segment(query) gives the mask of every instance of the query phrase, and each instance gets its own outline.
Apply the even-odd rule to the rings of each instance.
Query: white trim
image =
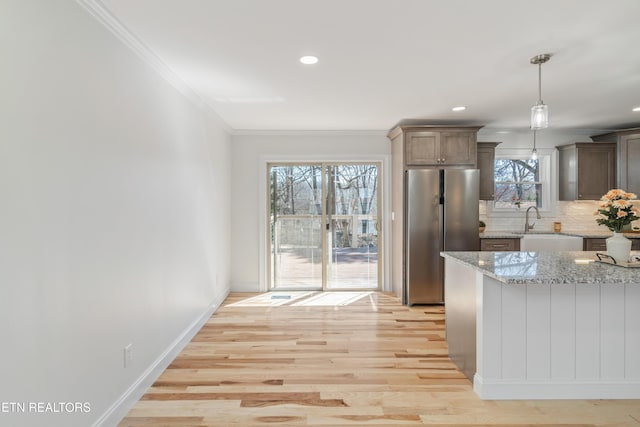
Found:
[[[557,381],[541,381],[535,382],[531,380],[524,381],[502,380],[494,380],[486,381],[476,373],[473,382],[473,389],[482,400],[502,400],[583,399],[638,399],[640,395],[640,381],[575,381],[571,382]]]
[[[208,109],[218,117],[221,126],[228,133],[232,134],[234,131],[218,114],[211,106],[207,103],[154,53],[143,41],[136,36],[119,20],[111,13],[101,0],[76,0],[76,2],[137,55],[141,59],[153,69],[160,76],[196,106],[201,109]]]
[[[386,137],[388,130],[263,130],[237,129],[233,131],[233,136],[309,136],[307,135],[316,136],[379,136]]]
[[[555,214],[555,203],[557,200],[557,150],[553,148],[538,148],[542,178],[541,181],[544,189],[543,196],[543,206],[540,212],[548,216]],[[490,200],[487,204],[487,210],[486,214],[488,218],[508,218],[510,217],[519,218],[523,216],[524,209],[512,208],[514,209],[500,208],[494,208],[494,203]],[[517,148],[500,150],[496,149],[495,159],[506,158],[525,158],[529,156],[532,151],[529,149]]]
[[[266,292],[260,288],[261,284],[257,282],[232,282],[230,288],[232,292]]]
[[[228,287],[223,293],[214,298],[209,307],[182,332],[156,360],[143,373],[96,421],[92,427],[97,427],[116,426],[127,414],[130,410],[140,399],[148,389],[170,364],[218,309],[230,292]]]

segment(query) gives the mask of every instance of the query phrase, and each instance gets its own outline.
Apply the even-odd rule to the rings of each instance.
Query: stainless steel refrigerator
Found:
[[[440,255],[440,251],[478,251],[480,247],[478,224],[479,216],[479,171],[475,169],[411,169],[406,171],[405,182],[406,207],[405,212],[405,250],[404,303],[409,305],[418,304],[436,304],[444,302],[444,261]]]

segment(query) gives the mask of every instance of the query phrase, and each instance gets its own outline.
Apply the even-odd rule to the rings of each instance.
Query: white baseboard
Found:
[[[231,291],[234,292],[265,292],[260,288],[260,284],[256,282],[232,282],[231,285]]]
[[[106,427],[117,426],[121,421],[162,373],[192,339],[202,327],[217,310],[228,295],[230,291],[227,287],[223,293],[216,296],[204,313],[192,322],[156,360],[155,362],[150,365],[138,379],[109,408],[93,425],[93,427]]]
[[[537,381],[531,380],[494,380],[486,381],[476,373],[473,384],[475,393],[483,400],[546,400],[551,399],[555,400],[572,399],[640,399],[640,380],[590,380],[576,381],[541,380]]]

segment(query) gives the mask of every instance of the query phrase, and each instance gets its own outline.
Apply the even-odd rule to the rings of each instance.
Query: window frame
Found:
[[[542,196],[540,201],[541,203],[540,212],[553,213],[554,208],[551,200],[555,200],[557,191],[554,184],[554,175],[551,170],[556,170],[557,156],[555,149],[544,149],[538,148],[539,176]],[[487,201],[487,208],[486,212],[488,217],[521,217],[526,210],[516,206],[499,208],[495,206],[495,200]],[[531,156],[531,149],[522,149],[496,149],[495,156],[495,160],[504,159],[529,159]]]

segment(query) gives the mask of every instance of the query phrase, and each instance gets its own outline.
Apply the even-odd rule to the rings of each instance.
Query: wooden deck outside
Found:
[[[363,289],[377,289],[378,283],[377,248],[338,248],[333,250],[330,262],[327,288],[332,289],[356,288]],[[278,252],[278,262],[276,266],[277,278],[276,282],[278,290],[294,288],[311,288],[320,289],[322,285],[322,249],[304,248],[292,248]]]

